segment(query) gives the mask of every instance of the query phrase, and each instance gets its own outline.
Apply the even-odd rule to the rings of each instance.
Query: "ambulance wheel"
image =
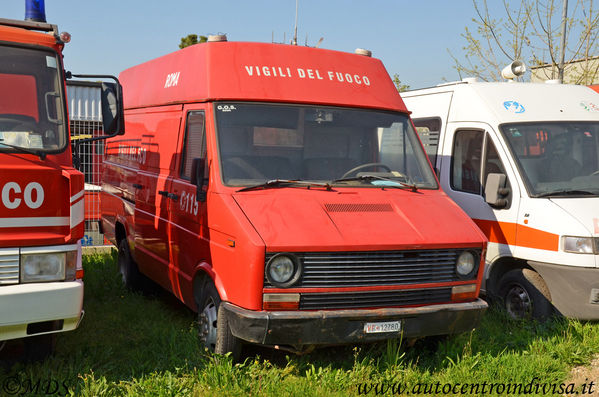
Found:
[[[56,333],[46,334],[28,337],[24,339],[24,352],[27,361],[34,362],[42,361],[52,355],[55,349],[56,343]]]
[[[391,169],[386,165],[382,163],[365,163],[367,164],[362,164],[353,168],[346,172],[341,176],[341,179],[349,177],[355,174],[359,171],[364,169],[381,167],[380,168],[386,169],[386,172],[391,172]]]
[[[515,319],[526,318],[533,318],[541,321],[550,317],[553,313],[553,306],[551,302],[551,296],[548,287],[540,275],[531,269],[523,268],[509,271],[502,277],[499,283],[499,294],[504,308],[511,317]]]
[[[134,290],[140,290],[142,287],[142,278],[136,264],[132,259],[127,239],[123,238],[119,243],[118,252],[118,270],[121,275],[123,284],[127,289]]]
[[[241,349],[242,345],[241,341],[232,334],[227,318],[225,314],[224,310],[220,310],[221,299],[212,281],[206,281],[202,289],[198,307],[198,327],[200,343],[210,351],[219,354],[225,354],[230,352],[234,361],[238,360],[241,354]]]

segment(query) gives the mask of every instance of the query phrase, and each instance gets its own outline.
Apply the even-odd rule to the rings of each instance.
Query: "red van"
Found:
[[[145,274],[199,313],[199,339],[216,353],[238,352],[243,341],[299,351],[315,345],[351,343],[403,337],[408,338],[467,332],[477,325],[488,304],[478,298],[487,240],[469,218],[441,190],[404,105],[382,63],[363,50],[356,54],[289,45],[235,42],[218,35],[206,43],[195,45],[125,70],[119,77],[124,89],[125,135],[107,143],[102,185],[101,204],[103,231],[119,249],[119,267],[126,285],[135,286]]]

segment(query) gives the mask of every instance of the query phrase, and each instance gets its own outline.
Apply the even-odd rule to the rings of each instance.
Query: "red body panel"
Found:
[[[295,46],[240,42],[236,43],[223,42],[206,45],[195,45],[124,71],[118,76],[126,91],[124,97],[126,109],[174,103],[188,103],[230,99],[248,101],[311,103],[318,104],[334,104],[338,106],[366,107],[402,111],[407,111],[382,63],[377,59],[334,51]]]

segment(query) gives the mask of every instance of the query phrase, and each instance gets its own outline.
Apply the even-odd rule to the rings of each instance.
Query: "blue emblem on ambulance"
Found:
[[[505,109],[516,114],[520,114],[525,112],[525,109],[523,105],[515,101],[506,101],[502,104],[505,108]]]

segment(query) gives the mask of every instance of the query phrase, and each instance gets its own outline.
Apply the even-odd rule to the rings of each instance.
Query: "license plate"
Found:
[[[368,334],[369,333],[378,333],[397,332],[401,332],[401,321],[393,321],[391,322],[383,322],[369,323],[365,323],[364,328],[364,332]]]

